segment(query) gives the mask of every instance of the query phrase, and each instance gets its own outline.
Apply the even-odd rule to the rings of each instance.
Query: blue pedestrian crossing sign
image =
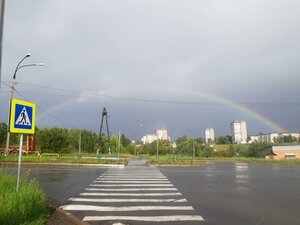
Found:
[[[17,133],[34,134],[35,130],[35,119],[36,107],[34,103],[24,101],[16,99],[12,99],[11,103],[10,118],[10,132],[13,133]]]

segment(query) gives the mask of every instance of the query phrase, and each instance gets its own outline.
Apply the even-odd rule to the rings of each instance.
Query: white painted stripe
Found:
[[[136,174],[126,174],[110,175],[101,175],[98,177],[130,177],[145,178],[153,177],[157,177],[161,178],[166,176],[157,174],[147,175],[143,175],[135,173]]]
[[[83,218],[83,221],[104,221],[108,220],[131,221],[135,221],[154,222],[164,222],[183,221],[204,221],[203,217],[196,215],[186,215],[182,216],[175,215],[171,216],[87,216]]]
[[[167,181],[169,180],[165,178],[159,179],[157,179],[153,178],[155,179],[150,178],[152,179],[148,178],[97,178],[97,180],[109,180],[114,181],[112,180],[124,181],[122,180],[128,181],[132,180],[141,181]]]
[[[142,211],[150,211],[169,210],[174,210],[178,211],[183,210],[194,210],[192,206],[135,206],[115,207],[100,206],[88,205],[66,205],[60,207],[61,209],[71,211],[103,211],[117,212]]]
[[[161,174],[157,174],[145,175],[134,174],[130,174],[126,173],[128,174],[111,174],[101,175],[98,177],[153,177],[164,178],[165,176]]]
[[[173,184],[92,184],[89,186],[96,187],[173,187]]]
[[[120,173],[116,174],[103,174],[99,176],[134,176],[139,177],[144,176],[142,177],[147,176],[165,176],[162,174],[148,174],[132,173]]]
[[[170,181],[94,181],[94,183],[127,183],[125,184],[130,183],[170,183]]]
[[[108,175],[109,176],[115,176],[126,175],[141,176],[164,176],[164,174],[155,172],[151,173],[142,173],[138,171],[126,172],[121,173],[119,169],[118,171],[120,172],[118,173],[111,173],[101,174],[100,176]]]
[[[110,188],[87,188],[84,190],[91,191],[105,191],[109,192],[118,191],[176,191],[179,189],[175,188],[118,188],[114,189]]]
[[[175,196],[182,195],[181,193],[177,192],[173,193],[80,193],[81,196]]]
[[[161,177],[165,175],[161,174],[149,174],[133,173],[120,173],[116,174],[111,174],[99,175],[102,176],[116,176],[120,177],[121,176],[128,176],[143,177]]]
[[[81,198],[70,198],[69,201],[90,202],[108,203],[116,203],[127,202],[136,203],[140,202],[157,203],[168,203],[166,202],[174,203],[178,203],[187,202],[187,200],[185,199],[118,199],[99,199]]]

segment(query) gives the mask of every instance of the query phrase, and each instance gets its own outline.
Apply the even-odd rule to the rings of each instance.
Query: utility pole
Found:
[[[79,128],[79,144],[78,142],[79,146],[79,154],[81,154],[81,130]]]
[[[101,146],[101,143],[106,141],[102,140],[102,133],[104,118],[105,116],[106,128],[107,134],[107,138],[106,142],[108,142],[109,144],[110,140],[110,134],[108,124],[108,114],[105,107],[104,106],[102,113],[101,122],[99,136],[99,146]],[[111,154],[110,145],[109,147],[109,155]]]
[[[118,149],[117,158],[119,159],[120,150],[120,146],[121,142],[120,144],[121,140],[121,131],[119,130],[118,144]]]
[[[192,158],[194,162],[195,159],[195,140],[193,138],[193,155]]]
[[[159,155],[159,137],[157,133],[157,152],[156,157],[158,161]]]
[[[3,44],[3,35],[4,19],[5,4],[5,0],[0,0],[0,80],[1,82],[2,68],[2,52],[3,46],[2,48]],[[0,86],[1,88],[1,84],[0,82]]]

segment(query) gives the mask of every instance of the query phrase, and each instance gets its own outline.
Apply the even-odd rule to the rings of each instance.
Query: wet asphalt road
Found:
[[[197,168],[162,168],[160,169],[181,192],[189,202],[206,220],[205,224],[228,225],[232,224],[247,225],[300,225],[300,167],[274,164],[238,163],[210,163],[209,167]]]
[[[197,214],[202,216],[205,220],[197,222],[197,224],[206,224],[227,225],[231,224],[248,225],[300,225],[300,167],[274,164],[222,163],[215,163],[211,162],[208,167],[194,168],[159,168],[163,175],[181,192],[183,197],[187,199],[189,205],[193,206]],[[98,177],[109,170],[106,168],[99,168],[65,167],[33,166],[23,165],[23,170],[31,169],[31,177],[35,177],[43,188],[50,203],[57,207],[66,204],[69,198],[77,196]],[[9,166],[11,174],[16,166]],[[177,222],[167,224],[179,224]],[[188,222],[184,224],[192,224]],[[142,224],[149,224],[144,222]]]
[[[29,178],[32,179],[33,178],[37,180],[40,186],[43,190],[49,203],[55,207],[59,207],[67,202],[69,198],[74,196],[81,192],[86,188],[87,184],[91,183],[94,179],[104,173],[108,169],[106,168],[83,167],[81,166],[68,166],[50,165],[52,166],[44,165],[38,165],[22,164],[22,174],[29,173]],[[4,166],[9,172],[10,174],[15,175],[17,174],[17,164],[11,164]]]

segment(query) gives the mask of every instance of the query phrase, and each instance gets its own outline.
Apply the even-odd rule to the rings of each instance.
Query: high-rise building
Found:
[[[169,137],[167,129],[157,129],[156,132],[156,134],[158,138],[158,140],[170,140],[170,137]]]
[[[215,140],[214,129],[212,128],[206,128],[204,131],[205,135],[205,139],[206,143],[210,143],[215,142]]]
[[[232,143],[243,144],[247,143],[247,133],[246,122],[244,121],[240,121],[236,120],[232,122],[231,123]]]

